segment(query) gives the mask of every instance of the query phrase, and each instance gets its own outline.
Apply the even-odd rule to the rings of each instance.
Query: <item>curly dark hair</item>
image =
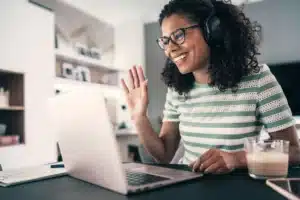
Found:
[[[215,1],[211,0],[211,5],[213,5],[215,11],[215,15],[220,19],[221,26],[223,33],[223,42],[217,45],[210,45],[210,63],[208,67],[208,72],[210,76],[210,86],[216,86],[220,91],[224,91],[230,89],[235,93],[238,89],[238,85],[244,76],[248,75],[252,72],[259,72],[260,68],[256,56],[259,55],[255,31],[249,19],[245,15],[240,8],[234,5],[220,1]],[[200,25],[200,30],[203,30],[205,21],[211,12],[212,7],[208,5],[207,0],[172,0],[166,5],[165,5],[159,16],[159,24],[162,25],[163,19],[172,15],[177,14],[185,16],[189,21]],[[192,73],[185,74],[181,74],[175,64],[168,58],[161,74],[164,82],[168,87],[172,87],[180,94],[188,94],[193,87],[195,80]]]

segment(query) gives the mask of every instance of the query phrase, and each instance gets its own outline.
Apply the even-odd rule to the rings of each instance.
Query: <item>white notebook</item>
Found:
[[[50,164],[24,168],[18,169],[8,170],[4,171],[0,171],[0,186],[5,187],[18,184],[35,181],[54,177],[66,175],[67,173],[65,169],[66,168],[51,168],[52,162],[51,166]],[[56,163],[54,164],[58,164],[60,163]]]

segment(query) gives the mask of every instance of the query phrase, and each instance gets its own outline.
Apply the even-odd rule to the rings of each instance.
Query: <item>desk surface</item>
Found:
[[[127,199],[142,200],[148,200],[170,199],[174,200],[178,199],[182,200],[188,198],[193,198],[209,200],[212,199],[247,199],[251,200],[256,199],[269,199],[276,200],[285,199],[266,185],[264,181],[254,180],[249,177],[246,170],[237,170],[237,171],[224,175],[206,175],[199,179],[169,186],[160,189],[138,194],[128,196],[124,196],[107,190],[95,185],[90,184],[67,176],[40,181],[4,188],[0,188],[0,195],[1,199],[10,200],[20,199],[41,200],[98,200],[102,199],[109,200],[123,200]],[[290,168],[289,172],[289,176],[300,177],[300,168]]]

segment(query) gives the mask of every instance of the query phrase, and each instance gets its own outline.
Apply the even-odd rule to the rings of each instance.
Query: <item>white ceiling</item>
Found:
[[[127,21],[140,20],[146,22],[150,22],[157,21],[160,11],[165,4],[169,2],[169,0],[59,0],[65,2],[78,8],[84,11],[88,12],[95,17],[113,25],[116,25]],[[232,0],[232,3],[238,5],[244,2],[250,2],[261,1],[259,0]]]

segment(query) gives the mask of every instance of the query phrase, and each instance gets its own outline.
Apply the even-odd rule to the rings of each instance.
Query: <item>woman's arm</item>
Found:
[[[155,133],[148,118],[146,117],[140,117],[134,121],[141,142],[144,146],[146,150],[150,153],[155,160],[160,163],[169,163],[172,159],[178,147],[180,139],[179,129],[178,126],[178,122],[163,122],[161,130],[159,135]]]

